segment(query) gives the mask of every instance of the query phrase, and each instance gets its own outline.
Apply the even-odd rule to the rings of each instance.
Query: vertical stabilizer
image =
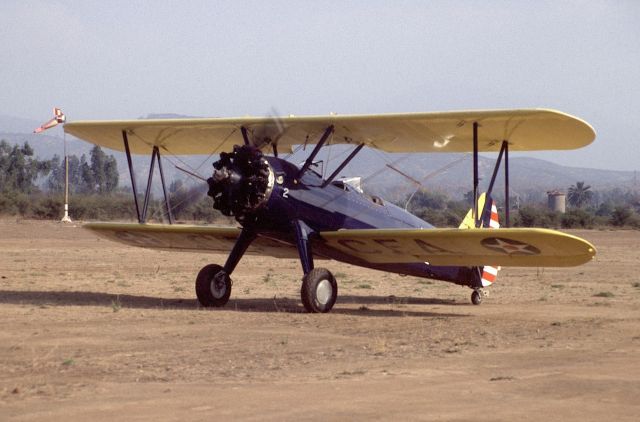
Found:
[[[487,228],[496,229],[500,227],[499,218],[495,201],[490,196],[488,202],[486,193],[482,193],[478,198],[477,210],[481,211],[479,222],[481,228]],[[479,268],[482,274],[481,279],[482,287],[486,287],[489,286],[496,281],[498,272],[500,267],[486,265]],[[468,211],[468,212],[459,226],[460,229],[470,229],[476,227],[476,219],[473,208]]]
[[[483,223],[483,227],[488,227],[491,229],[497,229],[500,227],[499,218],[496,205],[494,200],[490,199],[491,206],[486,208],[484,215]],[[485,265],[482,269],[482,273],[481,282],[483,287],[489,286],[496,281],[498,272],[501,267],[497,267]]]
[[[475,228],[475,219],[476,221],[474,210],[472,207],[467,213],[459,226],[459,229],[468,229]],[[481,215],[483,215],[482,210],[484,210],[484,207],[486,199],[486,193],[482,193],[478,198],[478,203],[477,210],[481,210]]]

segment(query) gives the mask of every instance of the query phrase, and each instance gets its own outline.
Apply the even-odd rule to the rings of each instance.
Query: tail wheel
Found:
[[[231,292],[232,283],[229,276],[220,265],[211,264],[202,268],[198,274],[195,285],[196,293],[198,300],[203,307],[222,307],[228,302]]]
[[[311,313],[325,313],[330,311],[334,305],[337,298],[338,289],[336,280],[330,271],[324,268],[315,268],[308,273],[303,277],[301,291],[301,299],[306,310]]]
[[[471,300],[474,305],[480,305],[482,302],[483,297],[483,293],[480,289],[476,289],[472,292],[471,299]]]

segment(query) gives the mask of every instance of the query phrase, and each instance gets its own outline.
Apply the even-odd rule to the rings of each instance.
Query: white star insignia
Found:
[[[482,244],[488,248],[509,255],[536,255],[540,253],[538,249],[528,244],[512,240],[499,238],[490,238],[482,240]]]

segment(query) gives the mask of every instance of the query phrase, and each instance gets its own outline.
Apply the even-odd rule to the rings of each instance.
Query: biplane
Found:
[[[64,124],[65,132],[97,145],[126,153],[138,223],[90,223],[83,226],[104,237],[130,245],[167,250],[229,252],[225,263],[204,266],[196,277],[195,292],[202,307],[222,307],[228,302],[232,288],[231,275],[245,253],[299,259],[302,268],[301,301],[308,312],[329,312],[335,304],[338,293],[337,280],[329,270],[315,265],[318,260],[330,259],[387,272],[445,281],[472,288],[471,302],[478,305],[484,296],[483,289],[493,282],[500,266],[546,267],[576,266],[590,261],[596,253],[595,247],[583,239],[554,230],[509,227],[509,153],[514,151],[567,150],[586,146],[594,140],[595,132],[589,124],[568,114],[547,109],[524,109],[397,114],[261,117],[103,121],[78,121]],[[473,152],[473,205],[459,228],[437,228],[382,198],[365,194],[355,179],[340,178],[340,174],[365,146],[388,152],[418,153]],[[239,227],[175,224],[160,157],[167,155],[219,155],[206,182],[215,208],[225,215],[235,217]],[[351,152],[326,178],[315,169],[314,162],[323,146],[345,144]],[[146,223],[156,161],[164,196],[165,224]],[[149,154],[151,158],[145,195],[138,195],[131,154]],[[478,156],[488,152],[499,153],[486,193],[479,193]],[[505,224],[499,229],[496,206],[492,196],[500,166],[504,167]],[[304,162],[295,165],[280,155],[301,145],[309,152]]]

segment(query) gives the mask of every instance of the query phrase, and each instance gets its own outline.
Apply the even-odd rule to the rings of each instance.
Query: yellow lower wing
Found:
[[[316,241],[327,247],[371,263],[397,263],[428,262],[434,265],[449,265],[472,266],[478,265],[513,266],[576,266],[590,261],[595,254],[595,247],[583,239],[556,231],[543,229],[410,229],[367,229],[363,230],[343,230],[332,232],[322,232]],[[240,228],[226,227],[122,223],[90,223],[83,226],[105,238],[134,246],[166,250],[230,252],[240,232]],[[297,250],[293,245],[261,233],[246,253],[284,258],[298,258]]]
[[[381,229],[343,230],[332,232],[321,232],[321,237],[326,245],[339,251],[371,263],[396,263],[427,262],[433,265],[470,266],[491,265],[495,266],[550,267],[560,267],[575,266],[588,262],[595,256],[596,251],[594,246],[583,239],[554,230],[522,228],[508,229]]]
[[[168,250],[195,251],[212,251],[229,253],[241,231],[240,228],[188,225],[141,224],[129,223],[89,223],[82,226],[105,238],[129,245],[148,248]],[[298,257],[296,249],[287,243],[279,241],[265,235],[259,237],[253,241],[247,253],[249,254],[270,256],[282,258],[294,258]]]

